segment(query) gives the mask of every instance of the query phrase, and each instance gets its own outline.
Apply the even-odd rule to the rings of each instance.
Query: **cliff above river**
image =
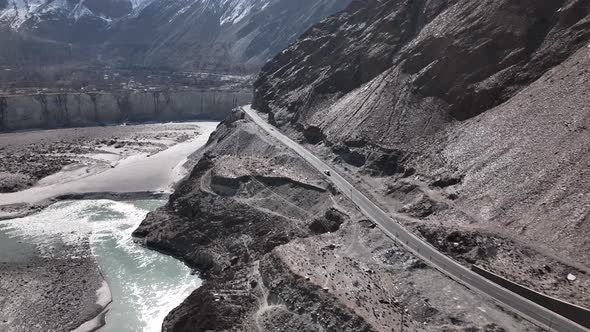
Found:
[[[83,92],[46,92],[0,95],[0,131],[8,131],[35,128],[48,128],[73,127],[130,122],[154,122],[202,119],[213,120],[220,120],[226,117],[235,106],[250,102],[252,95],[251,89],[245,88],[214,88],[202,89],[192,88],[179,90],[126,90]]]

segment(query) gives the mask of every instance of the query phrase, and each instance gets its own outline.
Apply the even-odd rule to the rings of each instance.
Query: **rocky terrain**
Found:
[[[188,178],[181,183],[166,206],[150,214],[134,233],[150,248],[169,253],[180,258],[200,272],[206,282],[168,316],[163,325],[163,331],[189,331],[202,330],[225,331],[390,331],[403,325],[410,331],[537,331],[537,327],[502,309],[488,299],[473,293],[444,276],[398,246],[358,212],[347,198],[333,189],[324,177],[286,147],[277,144],[253,123],[238,117],[224,122],[212,136],[208,144],[196,157],[199,161]]]
[[[355,1],[344,11],[317,24],[288,48],[264,66],[256,84],[254,107],[268,114],[271,122],[337,166],[395,217],[436,246],[468,265],[475,263],[539,291],[588,307],[590,252],[590,195],[589,169],[590,81],[590,5],[585,1],[573,0],[529,1],[370,1]],[[575,281],[567,280],[569,274],[576,277]]]
[[[423,0],[353,0],[348,7],[314,26],[264,66],[255,86],[254,108],[267,114],[270,122],[332,164],[370,198],[415,233],[466,266],[476,264],[536,290],[590,308],[590,241],[589,131],[590,121],[590,5],[585,0]],[[469,291],[395,244],[361,214],[346,196],[332,188],[325,178],[287,148],[276,143],[240,114],[233,114],[212,135],[206,147],[197,154],[193,172],[180,184],[166,206],[150,214],[134,234],[149,247],[181,258],[205,278],[205,283],[170,314],[163,323],[163,331],[211,330],[216,331],[390,331],[403,325],[409,331],[538,331],[542,330],[482,295]],[[261,25],[246,11],[227,11],[225,0],[212,17],[212,39],[198,46],[204,51],[192,62],[179,56],[169,61],[202,68],[225,68],[223,58],[244,60],[230,70],[245,71],[270,52],[266,46],[279,47],[254,28]],[[161,59],[169,45],[187,45],[184,31],[162,27],[165,36],[145,59]],[[170,11],[188,27],[196,7]],[[250,1],[260,13],[279,8],[261,1]],[[274,34],[284,18],[280,15],[262,30]],[[221,38],[220,33],[230,25],[242,32]],[[133,19],[141,20],[149,14],[154,2]],[[245,54],[226,47],[236,45]],[[130,20],[114,27],[135,24]],[[290,29],[278,32],[282,39]]]

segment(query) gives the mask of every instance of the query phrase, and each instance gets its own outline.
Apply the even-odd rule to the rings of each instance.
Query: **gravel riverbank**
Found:
[[[3,226],[0,230],[0,308],[0,330],[10,332],[15,331],[69,331],[75,329],[87,321],[98,315],[110,301],[110,296],[104,286],[105,281],[93,256],[87,239],[76,245],[65,244],[59,239],[48,239],[43,247],[39,248],[28,239],[8,234],[9,227]]]

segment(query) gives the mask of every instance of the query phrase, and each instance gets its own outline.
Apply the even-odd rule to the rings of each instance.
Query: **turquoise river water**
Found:
[[[92,251],[105,275],[111,291],[113,301],[106,316],[106,325],[98,331],[118,332],[125,331],[160,331],[163,320],[170,311],[177,306],[194,290],[200,286],[201,280],[196,276],[190,274],[190,269],[181,262],[173,258],[145,248],[134,242],[131,234],[148,213],[164,204],[163,200],[142,200],[123,202],[107,200],[60,201],[33,216],[2,222],[0,238],[18,238],[24,247],[34,245],[41,249],[45,245],[51,245],[43,241],[58,235],[65,243],[73,243],[89,235]],[[15,245],[14,255],[26,255],[26,250],[20,249]]]

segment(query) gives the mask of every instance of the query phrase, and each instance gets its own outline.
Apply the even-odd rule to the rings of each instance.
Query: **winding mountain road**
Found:
[[[587,329],[512,292],[491,282],[483,277],[473,272],[437,250],[429,244],[416,236],[406,229],[370,200],[331,167],[322,161],[311,152],[278,131],[266,121],[262,119],[249,104],[241,108],[248,116],[252,120],[270,135],[293,150],[320,172],[328,171],[332,174],[328,178],[342,193],[350,193],[354,202],[366,216],[374,222],[391,238],[449,277],[473,290],[487,295],[504,305],[543,326],[549,331],[570,332],[585,332]]]

